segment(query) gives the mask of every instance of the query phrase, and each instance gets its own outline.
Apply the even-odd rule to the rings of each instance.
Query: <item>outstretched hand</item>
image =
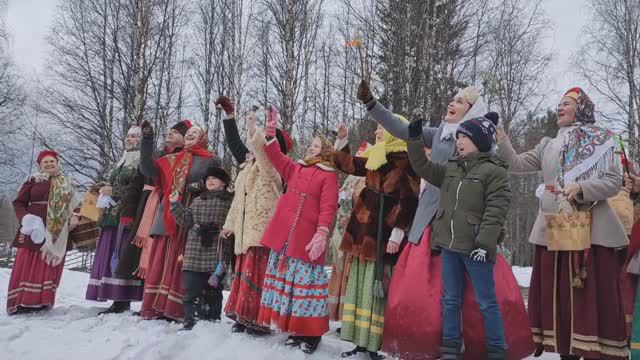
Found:
[[[215,104],[218,109],[220,109],[224,110],[227,115],[233,115],[234,111],[234,106],[229,98],[225,96],[221,96],[216,100]]]
[[[271,106],[269,111],[267,117],[265,128],[265,135],[271,137],[275,137],[276,133],[276,129],[278,125],[278,118],[279,114],[278,110],[275,106]]]
[[[364,104],[366,104],[374,100],[374,98],[370,88],[369,83],[365,80],[364,79],[360,82],[357,93],[357,98]]]
[[[337,137],[339,140],[343,140],[347,138],[348,136],[348,132],[349,132],[347,127],[344,123],[340,123],[337,128]]]

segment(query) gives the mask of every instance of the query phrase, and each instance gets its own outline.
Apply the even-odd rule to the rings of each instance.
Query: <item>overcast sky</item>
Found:
[[[33,74],[39,72],[42,68],[48,51],[44,37],[51,25],[56,6],[57,0],[9,0],[8,10],[6,15],[8,28],[13,35],[12,46],[16,62],[21,66],[25,74]],[[543,0],[543,6],[548,16],[552,19],[554,28],[546,42],[546,46],[552,49],[555,57],[550,76],[552,82],[550,88],[554,89],[559,94],[569,87],[582,84],[570,68],[570,55],[577,49],[582,29],[585,25],[587,16],[584,6],[584,0]]]

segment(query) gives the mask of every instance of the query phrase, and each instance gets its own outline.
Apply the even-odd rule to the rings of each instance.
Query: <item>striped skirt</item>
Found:
[[[258,324],[298,336],[321,336],[328,331],[329,327],[327,295],[328,297],[328,278],[322,265],[314,265],[305,261],[288,257],[284,254],[271,251],[264,280],[261,304],[258,317]]]
[[[16,313],[19,307],[36,308],[52,308],[55,302],[56,291],[59,285],[64,267],[64,259],[59,265],[55,266],[48,265],[42,258],[42,253],[38,250],[32,250],[25,248],[19,248],[13,266],[9,283],[7,302],[7,313],[10,315]]]
[[[371,261],[364,261],[356,257],[352,260],[344,304],[342,322],[341,339],[349,341],[370,351],[374,352],[379,351],[381,347],[384,324],[384,315],[386,302],[386,298],[378,298],[374,296],[375,262]],[[391,266],[385,266],[385,272],[389,273],[391,270]]]

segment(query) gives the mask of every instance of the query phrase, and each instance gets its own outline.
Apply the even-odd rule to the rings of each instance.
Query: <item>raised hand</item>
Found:
[[[339,140],[343,140],[347,138],[348,136],[348,130],[347,126],[343,123],[340,123],[337,128],[337,137]]]
[[[366,80],[362,79],[360,83],[358,88],[357,97],[363,104],[366,104],[374,100],[374,98],[370,88],[369,84]]]
[[[276,133],[276,129],[278,125],[278,119],[279,113],[276,107],[272,105],[268,113],[265,128],[265,135],[271,137],[275,137]]]
[[[234,111],[234,106],[229,98],[225,96],[221,96],[216,100],[215,104],[218,109],[220,109],[224,110],[227,115],[233,115]]]
[[[252,136],[255,134],[256,130],[257,119],[257,115],[255,110],[251,110],[247,116],[246,120],[246,124],[247,130],[250,136]]]
[[[148,138],[150,137],[152,138],[154,133],[153,129],[149,121],[146,120],[142,122],[141,127],[142,134],[144,138]]]

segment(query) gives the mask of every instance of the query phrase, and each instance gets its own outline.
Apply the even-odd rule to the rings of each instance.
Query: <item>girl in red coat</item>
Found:
[[[276,170],[287,184],[287,190],[279,200],[273,217],[266,229],[261,244],[271,249],[264,282],[258,322],[290,334],[286,345],[299,346],[304,353],[312,353],[316,350],[322,336],[329,328],[327,295],[328,297],[328,279],[324,270],[325,258],[329,229],[337,212],[338,196],[338,178],[331,160],[332,145],[322,137],[315,137],[307,151],[305,159],[296,162],[282,153],[275,137],[278,113],[273,107],[269,113],[265,132],[268,140],[265,148],[266,154]]]
[[[37,156],[38,173],[27,180],[22,186],[13,204],[17,218],[22,226],[12,245],[18,248],[10,279],[7,300],[7,311],[8,315],[41,310],[47,310],[53,307],[56,291],[61,279],[66,251],[72,248],[72,243],[68,239],[69,231],[78,224],[78,218],[73,215],[73,210],[79,202],[75,196],[76,192],[71,180],[60,172],[57,153],[50,150],[44,150]]]

